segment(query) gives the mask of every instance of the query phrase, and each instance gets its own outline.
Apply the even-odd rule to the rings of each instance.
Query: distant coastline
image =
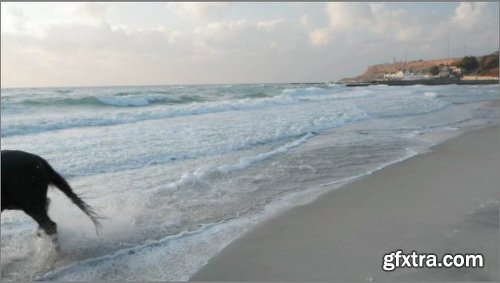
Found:
[[[417,60],[405,62],[395,62],[391,64],[381,64],[369,66],[364,73],[355,77],[344,78],[337,82],[349,86],[365,86],[374,84],[395,85],[417,85],[415,84],[428,85],[457,84],[499,84],[498,51],[491,54],[482,56],[467,56],[463,58],[445,58],[429,60]]]
[[[346,82],[345,85],[349,87],[353,87],[375,85],[403,86],[418,85],[448,85],[452,84],[463,85],[478,85],[499,84],[499,79],[489,78],[483,78],[478,75],[477,79],[469,79],[447,78],[434,78],[430,79],[410,80],[377,80],[369,82]]]

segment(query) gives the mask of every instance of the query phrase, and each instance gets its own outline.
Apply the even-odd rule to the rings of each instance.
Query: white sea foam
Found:
[[[41,109],[37,112],[30,111],[31,116],[20,110],[8,111],[13,107],[19,107],[15,104],[3,106],[9,114],[9,118],[2,121],[1,137],[34,133],[71,128],[103,126],[125,124],[148,120],[173,118],[177,117],[234,111],[247,111],[277,107],[287,105],[296,105],[303,104],[305,100],[335,104],[337,99],[352,100],[353,105],[363,108],[367,113],[377,116],[390,116],[413,115],[437,110],[447,105],[446,101],[432,100],[426,95],[422,97],[412,95],[421,91],[422,87],[415,88],[410,92],[406,91],[399,94],[394,94],[397,90],[389,92],[383,88],[348,89],[339,87],[326,89],[315,87],[295,89],[284,89],[279,95],[261,98],[248,98],[232,100],[209,101],[175,105],[156,105],[151,103],[161,99],[156,96],[127,95],[123,96],[97,96],[97,99],[103,103],[116,106],[151,106],[146,107],[115,109],[91,109],[75,111],[58,111]]]
[[[35,273],[45,280],[185,280],[230,242],[255,225],[287,208],[307,203],[327,191],[422,151],[437,141],[425,134],[440,135],[466,125],[479,125],[497,120],[497,111],[485,114],[486,104],[474,102],[497,100],[497,87],[434,86],[349,88],[341,86],[315,85],[234,85],[230,86],[187,86],[144,88],[104,88],[75,89],[61,92],[48,90],[20,92],[20,96],[2,93],[2,148],[15,148],[40,154],[68,179],[75,191],[84,195],[85,200],[105,216],[103,233],[96,237],[91,222],[57,189],[49,192],[52,203],[49,213],[58,224],[63,252],[52,265],[36,265],[34,252],[38,246],[32,244],[36,225],[27,215],[10,211],[2,213],[2,280],[30,280]],[[112,106],[74,106],[73,100],[56,108],[45,104],[22,104],[24,100],[43,101],[44,97],[57,100],[97,97],[110,97]],[[201,96],[201,101],[171,105],[156,103],[157,99],[174,100],[185,95],[190,97]]]
[[[324,94],[326,93],[324,89],[323,88],[313,87],[310,87],[306,88],[284,89],[282,92],[282,94],[287,95],[294,95],[298,96],[303,95],[313,95]]]
[[[36,135],[37,144],[32,143],[33,136],[29,135],[7,137],[2,140],[4,148],[22,148],[50,158],[53,163],[64,169],[63,173],[71,175],[83,175],[138,168],[153,164],[163,164],[182,160],[227,153],[257,146],[273,143],[312,132],[339,126],[368,118],[366,114],[348,102],[322,103],[318,102],[308,107],[298,104],[246,111],[230,112],[221,112],[191,116],[184,116],[166,120],[161,119],[136,122],[132,127],[128,124],[93,128],[83,130],[68,130],[57,133],[45,132]],[[73,159],[67,160],[66,152],[72,152]],[[55,143],[59,146],[59,151],[52,150]]]
[[[92,126],[97,126],[116,125],[148,120],[161,119],[232,111],[241,111],[259,109],[263,109],[276,106],[297,104],[299,101],[290,96],[282,95],[277,97],[256,99],[245,99],[210,102],[198,102],[187,105],[165,106],[156,106],[152,108],[142,109],[109,109],[105,111],[92,109],[87,112],[63,112],[65,113],[51,111],[41,113],[37,116],[13,115],[11,119],[2,123],[2,136],[37,133],[45,131]],[[110,105],[125,106],[129,105],[140,106],[146,105],[150,103],[150,99],[144,98],[100,97],[99,100]]]
[[[210,259],[231,242],[259,223],[291,207],[308,204],[327,192],[395,163],[400,162],[417,154],[416,152],[408,149],[407,154],[400,158],[380,165],[373,169],[361,174],[330,182],[319,184],[310,188],[302,188],[287,194],[282,194],[272,202],[263,204],[263,209],[256,214],[240,214],[229,219],[201,226],[195,230],[187,231],[155,241],[149,241],[144,244],[120,250],[111,254],[78,262],[56,269],[37,278],[41,280],[72,280],[85,281],[97,278],[108,280],[116,280],[124,277],[135,280],[153,280],[186,281]],[[281,152],[304,142],[309,137],[305,136],[298,140],[280,148],[272,152]],[[198,178],[202,178],[204,174],[197,173],[193,174]],[[240,167],[236,168],[228,166],[234,170],[240,170]]]
[[[277,154],[285,152],[306,142],[309,138],[313,136],[310,132],[299,139],[291,143],[282,146],[269,152],[258,154],[257,156],[241,158],[237,163],[229,165],[223,165],[217,169],[226,174],[236,170],[240,170],[245,168],[256,162],[264,160],[269,158]]]

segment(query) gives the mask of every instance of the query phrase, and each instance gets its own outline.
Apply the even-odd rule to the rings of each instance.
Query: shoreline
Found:
[[[291,209],[259,225],[230,244],[192,276],[190,280],[256,280],[261,281],[290,280],[357,280],[498,280],[498,238],[498,203],[500,195],[495,187],[500,181],[498,174],[493,171],[498,168],[498,125],[470,130],[430,148],[430,152],[417,155],[393,164],[332,191],[326,193],[311,203]],[[484,252],[486,265],[483,269],[398,269],[393,272],[383,272],[381,268],[383,255],[402,248],[405,253],[415,250],[420,253],[431,252],[441,255],[446,252]],[[480,184],[476,192],[469,189]],[[481,226],[485,217],[488,225]]]
[[[486,85],[499,84],[499,79],[483,79],[479,78],[473,79],[462,79],[440,78],[435,79],[431,79],[409,80],[381,80],[361,82],[349,82],[345,83],[345,87],[354,87],[375,85],[402,86],[425,85],[454,85],[452,84],[461,85]]]

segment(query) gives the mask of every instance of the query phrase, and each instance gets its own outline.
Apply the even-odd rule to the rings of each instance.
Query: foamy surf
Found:
[[[148,241],[146,244],[120,250],[112,254],[87,260],[62,267],[37,277],[36,280],[74,281],[87,281],[97,277],[103,280],[116,280],[125,276],[129,280],[147,280],[186,281],[214,256],[230,243],[258,224],[289,208],[299,205],[305,205],[313,201],[325,193],[373,173],[393,164],[401,162],[418,154],[416,150],[406,149],[406,154],[400,158],[380,165],[373,169],[361,174],[330,182],[319,184],[314,187],[304,188],[280,195],[272,202],[261,202],[262,210],[256,214],[251,214],[247,211],[243,211],[232,217],[218,222],[201,225],[192,231],[186,231],[155,241]],[[282,152],[299,145],[307,140],[311,135],[279,148],[276,152]],[[205,170],[203,174],[198,173],[194,174],[197,178],[203,178],[207,174]],[[240,166],[236,169],[230,165],[234,170],[241,170]],[[115,278],[116,273],[121,275]]]
[[[109,218],[103,221],[105,229],[99,237],[95,236],[92,226],[64,197],[52,190],[49,195],[53,201],[49,213],[58,224],[63,253],[47,264],[35,261],[34,253],[38,248],[33,243],[36,226],[26,215],[9,212],[2,213],[2,280],[112,280],[186,280],[226,245],[259,223],[286,209],[312,201],[323,193],[425,150],[446,136],[470,125],[479,126],[498,121],[498,113],[489,101],[498,101],[497,87],[431,86],[349,88],[338,85],[272,85],[193,86],[8,90],[2,90],[2,148],[14,148],[33,152],[43,156],[70,181],[75,190],[87,197],[87,201]],[[92,97],[110,99],[106,101],[84,101]],[[28,99],[38,103],[25,103]]]

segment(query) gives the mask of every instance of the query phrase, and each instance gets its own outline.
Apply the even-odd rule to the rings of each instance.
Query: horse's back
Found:
[[[23,204],[28,202],[46,198],[46,194],[49,181],[44,164],[44,160],[39,156],[26,152],[14,150],[1,150],[1,187],[2,209],[23,206]]]
[[[2,185],[5,177],[7,181],[17,181],[17,182],[25,180],[26,177],[35,177],[45,175],[44,160],[40,157],[34,154],[22,151],[12,150],[1,150],[1,165]]]

